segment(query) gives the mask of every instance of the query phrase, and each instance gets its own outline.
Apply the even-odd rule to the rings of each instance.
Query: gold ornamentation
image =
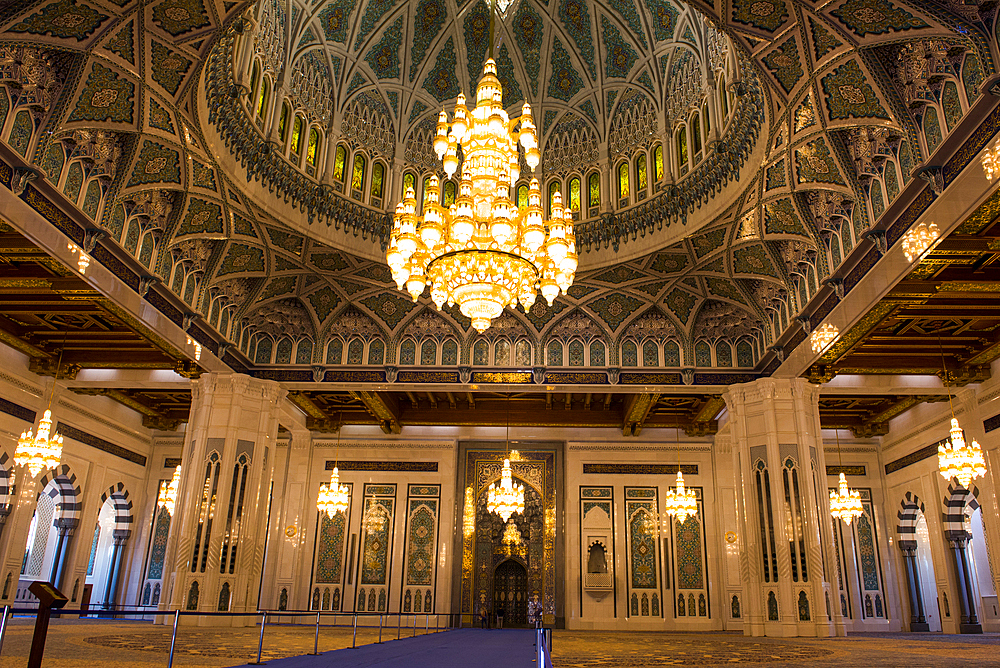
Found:
[[[732,531],[727,531],[725,534],[725,538],[726,542],[730,544],[734,544],[737,540],[737,536],[736,532]]]
[[[57,433],[50,436],[52,426],[51,411],[46,408],[34,435],[30,429],[22,433],[18,441],[14,456],[14,461],[18,466],[27,467],[34,478],[43,470],[48,470],[57,466],[60,462],[63,445],[63,437]]]
[[[918,258],[927,251],[940,235],[938,227],[933,222],[929,224],[921,223],[908,231],[903,236],[902,247],[907,260],[911,262]]]
[[[969,489],[972,480],[985,475],[986,471],[985,460],[980,445],[974,440],[970,443],[966,442],[963,431],[959,424],[957,418],[951,417],[950,439],[938,446],[939,471],[946,480],[957,479],[963,488]]]
[[[285,530],[285,535],[290,538],[295,537],[298,532],[296,525],[289,525]]]
[[[836,491],[830,491],[830,508],[831,514],[834,518],[843,520],[846,524],[850,525],[853,520],[863,514],[863,507],[861,503],[860,493],[856,490],[849,489],[845,474],[842,471],[839,476],[839,489]]]
[[[810,336],[810,342],[813,353],[817,354],[821,353],[825,350],[836,340],[839,335],[839,329],[835,326],[829,323],[825,323],[820,327],[813,331]]]

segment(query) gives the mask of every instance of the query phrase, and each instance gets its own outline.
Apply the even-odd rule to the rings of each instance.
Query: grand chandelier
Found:
[[[845,474],[841,472],[839,478],[839,490],[830,492],[830,512],[834,519],[842,519],[846,524],[850,525],[853,520],[863,514],[863,507],[861,501],[860,494],[858,490],[849,489]]]
[[[162,505],[171,516],[173,516],[180,482],[181,469],[181,465],[176,465],[172,478],[169,482],[162,486],[157,501],[157,505]]]
[[[955,477],[963,488],[969,489],[972,480],[985,475],[986,471],[985,460],[980,445],[974,439],[970,444],[966,442],[963,431],[955,417],[951,418],[950,440],[938,446],[939,470],[942,476],[948,481]]]
[[[57,433],[50,436],[52,428],[51,410],[46,408],[34,434],[30,429],[22,433],[18,441],[14,456],[15,463],[19,466],[27,467],[34,478],[42,471],[54,468],[60,463],[63,446],[63,437]]]
[[[396,284],[416,301],[428,284],[436,307],[458,304],[460,312],[471,319],[473,327],[482,334],[507,305],[530,309],[539,290],[550,306],[555,298],[572,285],[578,262],[570,207],[563,208],[560,193],[553,194],[550,221],[544,221],[539,182],[531,178],[525,207],[510,200],[511,189],[520,176],[519,143],[526,163],[533,173],[541,160],[530,105],[524,103],[521,116],[511,120],[503,107],[503,91],[492,56],[486,62],[476,92],[476,105],[471,111],[466,107],[464,95],[459,95],[450,124],[446,110],[440,113],[434,147],[449,180],[461,166],[461,179],[455,204],[443,206],[438,176],[432,176],[424,194],[423,215],[418,214],[414,190],[409,187],[396,209],[386,260]]]
[[[337,513],[345,513],[349,504],[349,488],[345,485],[341,485],[339,479],[339,470],[335,465],[329,483],[321,483],[317,503],[317,507],[320,512],[325,512],[330,519]]]
[[[839,329],[830,323],[826,323],[814,330],[810,336],[810,343],[813,354],[818,354],[826,350],[836,339],[839,335]]]
[[[698,509],[697,498],[694,490],[685,488],[685,482],[683,478],[682,472],[679,467],[676,480],[676,488],[668,490],[665,496],[665,512],[669,515],[675,517],[678,522],[684,523],[689,516],[696,516]]]

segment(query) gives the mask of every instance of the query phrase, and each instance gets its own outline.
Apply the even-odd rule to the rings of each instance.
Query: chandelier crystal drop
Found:
[[[939,237],[939,229],[935,223],[926,224],[921,223],[904,234],[902,244],[903,250],[908,262],[911,262],[916,259],[926,251]]]
[[[505,523],[515,513],[524,513],[524,485],[513,483],[510,459],[504,459],[499,487],[495,482],[490,485],[488,492],[488,500],[487,505],[489,512],[499,515]]]
[[[341,485],[339,479],[339,471],[337,467],[334,467],[329,483],[321,483],[317,504],[318,511],[326,513],[330,519],[337,513],[345,513],[349,504],[349,488],[345,485]]]
[[[986,472],[986,466],[984,456],[980,446],[974,439],[971,444],[966,442],[963,430],[954,416],[951,420],[950,439],[944,443],[938,446],[939,468],[940,473],[946,480],[957,479],[962,487],[968,489],[973,479],[984,476]]]
[[[684,523],[689,516],[695,516],[698,511],[697,497],[693,489],[685,489],[685,484],[681,470],[679,469],[677,474],[676,483],[676,488],[668,491],[665,496],[665,512],[669,515],[675,517],[678,522]]]
[[[26,466],[34,478],[42,471],[55,468],[60,462],[63,446],[63,437],[57,433],[50,437],[52,426],[51,411],[46,408],[34,435],[31,429],[22,433],[18,441],[14,456],[15,463],[19,466]]]
[[[429,283],[431,297],[437,307],[456,304],[480,334],[509,306],[520,304],[526,311],[531,308],[539,291],[549,304],[572,285],[578,263],[571,207],[563,207],[560,193],[553,194],[550,221],[543,221],[542,196],[537,178],[530,179],[526,207],[510,200],[511,189],[520,177],[520,150],[533,173],[541,161],[530,104],[524,103],[520,117],[510,119],[503,107],[503,92],[493,58],[487,59],[476,93],[476,107],[467,109],[464,95],[459,95],[450,124],[446,110],[441,112],[433,146],[449,179],[460,170],[461,178],[454,204],[443,206],[438,176],[431,176],[420,215],[413,188],[408,188],[402,201],[397,205],[386,260],[397,286],[416,301]]]
[[[177,465],[173,473],[172,479],[161,488],[157,504],[163,506],[171,517],[174,515],[175,506],[180,482],[181,469],[181,465]]]
[[[863,514],[863,508],[859,491],[850,489],[847,482],[845,474],[841,472],[839,478],[839,487],[838,491],[830,491],[830,510],[833,518],[843,520],[846,524],[850,525],[853,520]]]

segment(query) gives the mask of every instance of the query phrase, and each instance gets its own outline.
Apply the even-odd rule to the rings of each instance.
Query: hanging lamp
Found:
[[[34,479],[41,471],[53,469],[60,464],[63,447],[63,437],[57,433],[52,434],[51,405],[54,397],[55,387],[55,382],[59,375],[68,333],[66,331],[60,352],[51,390],[48,405],[42,416],[34,433],[30,429],[22,433],[18,440],[14,455],[14,461],[16,465],[27,468]]]
[[[348,486],[340,484],[338,467],[339,461],[339,447],[343,425],[342,412],[338,430],[338,436],[335,457],[335,463],[329,483],[321,483],[317,503],[318,510],[325,513],[331,519],[336,513],[346,513],[349,504],[350,492]]]
[[[964,432],[955,416],[950,389],[948,389],[949,404],[951,411],[951,421],[950,438],[938,446],[939,471],[946,480],[957,479],[962,488],[969,489],[973,479],[984,476],[986,472],[986,465],[984,456],[981,448],[977,441],[973,439],[970,444],[965,440]],[[942,344],[939,336],[939,345],[941,352],[945,388],[949,388],[949,374],[945,363]]]
[[[830,492],[830,511],[833,518],[842,520],[849,526],[853,520],[864,513],[859,491],[850,489],[843,471],[842,456],[839,440],[839,430],[835,430],[841,471],[839,475],[839,483],[838,490]]]
[[[176,466],[171,480],[162,486],[156,505],[163,506],[172,517],[174,513],[181,473],[181,464]]]
[[[515,513],[524,513],[524,485],[513,483],[510,459],[509,426],[509,407],[510,397],[508,393],[507,402],[506,448],[507,455],[503,462],[500,484],[491,483],[488,492],[487,508],[492,513],[499,515],[505,523]]]
[[[365,512],[362,521],[363,527],[366,532],[370,534],[380,532],[385,528],[387,521],[387,514],[385,508],[373,498]]]
[[[686,489],[680,461],[679,430],[678,426],[677,440],[678,470],[674,489],[669,489],[665,496],[665,512],[676,519],[679,523],[684,523],[689,516],[695,516],[698,511],[697,494],[691,489]]]

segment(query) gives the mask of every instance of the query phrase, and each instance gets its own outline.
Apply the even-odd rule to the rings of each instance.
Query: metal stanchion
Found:
[[[353,631],[352,648],[356,648],[357,623],[358,618],[356,612],[353,617]]]
[[[316,615],[316,626],[315,631],[314,650],[313,655],[318,655],[318,644],[320,628],[320,617],[321,613],[318,611]]]
[[[382,613],[381,615],[380,613],[379,620],[379,635],[378,644],[382,643],[383,618],[383,617]],[[0,641],[2,641],[2,637],[0,637]]]
[[[250,665],[261,665],[262,648],[264,635],[267,617],[266,611],[261,618],[261,626],[258,646],[257,659],[254,663],[252,661]]]
[[[415,637],[415,633],[417,620],[417,616],[413,614],[413,625],[412,629],[411,638]]]
[[[401,629],[401,620],[402,616],[400,613],[397,618],[397,640],[400,639]]]
[[[10,605],[6,605],[3,609],[2,617],[0,617],[0,651],[2,651],[2,646],[4,638],[8,620],[11,607]]]
[[[180,611],[179,609],[175,610],[172,635],[168,660],[167,668],[172,668],[172,666],[174,655]]]
[[[428,632],[429,624],[429,615],[425,615],[425,636]]]

